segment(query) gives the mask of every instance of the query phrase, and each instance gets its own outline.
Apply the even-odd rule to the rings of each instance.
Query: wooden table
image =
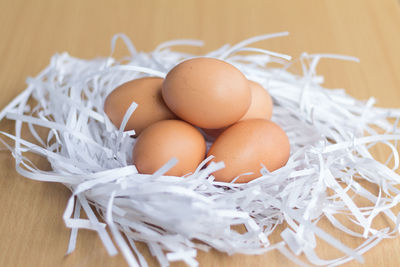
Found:
[[[192,38],[205,40],[205,47],[190,51],[196,53],[206,52],[227,43],[233,43],[258,34],[287,31],[292,34],[288,37],[262,42],[260,47],[297,56],[302,52],[329,52],[356,56],[362,60],[360,64],[330,60],[323,61],[317,70],[326,77],[325,87],[346,88],[351,95],[363,99],[375,96],[380,106],[400,108],[400,5],[396,0],[376,1],[372,0],[258,1],[207,0],[201,1],[113,1],[75,0],[63,1],[45,0],[37,1],[15,0],[0,0],[0,107],[4,106],[25,88],[25,77],[35,75],[48,64],[50,57],[57,52],[67,51],[72,55],[85,58],[109,55],[111,37],[116,33],[123,32],[129,36],[139,50],[149,51],[162,41],[179,38]],[[0,221],[0,266],[127,266],[122,256],[109,257],[96,234],[89,231],[80,231],[76,251],[70,256],[64,256],[68,245],[69,231],[64,225],[62,215],[70,192],[61,185],[31,181],[16,174],[11,154],[5,151],[0,153],[0,199],[2,214]],[[288,266],[293,264],[277,252],[259,256],[236,255],[232,257],[214,251],[198,255],[201,266]],[[384,241],[365,255],[366,266],[400,266],[400,238]],[[321,256],[332,256],[331,248],[322,244],[319,250]],[[2,130],[12,131],[12,122],[3,121],[0,125]],[[122,46],[118,46],[119,55],[126,52]],[[151,266],[156,266],[155,261],[149,257]],[[355,261],[347,266],[359,266]]]

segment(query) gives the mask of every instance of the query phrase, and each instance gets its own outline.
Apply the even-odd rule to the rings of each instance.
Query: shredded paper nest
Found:
[[[15,121],[15,135],[2,131],[0,141],[12,151],[18,173],[30,179],[62,183],[72,192],[63,216],[66,225],[71,231],[68,254],[75,249],[78,229],[88,229],[96,231],[110,255],[117,254],[117,245],[130,266],[147,266],[146,260],[135,246],[135,241],[145,242],[162,267],[174,261],[183,261],[190,266],[197,266],[196,255],[198,249],[207,251],[211,248],[228,253],[262,254],[275,248],[298,264],[307,265],[296,256],[303,254],[311,264],[335,266],[354,259],[362,261],[361,255],[383,239],[397,236],[399,217],[392,209],[400,202],[399,188],[400,176],[396,172],[399,166],[399,156],[396,146],[400,137],[398,124],[400,109],[374,108],[374,99],[359,101],[346,94],[344,90],[322,88],[323,77],[316,74],[316,66],[321,58],[357,60],[351,57],[327,54],[303,54],[292,62],[288,56],[248,46],[256,41],[287,35],[287,32],[254,37],[233,46],[226,45],[205,55],[225,60],[240,69],[248,79],[258,82],[270,93],[274,101],[273,120],[285,130],[290,140],[291,154],[287,166],[270,173],[260,165],[260,178],[244,184],[215,182],[211,172],[224,167],[223,163],[212,163],[205,167],[208,158],[191,174],[184,177],[162,175],[177,162],[174,158],[152,175],[139,174],[131,161],[131,154],[135,141],[131,132],[123,132],[126,122],[137,106],[133,102],[118,130],[103,112],[104,99],[113,89],[126,81],[146,76],[164,77],[169,70],[178,63],[195,55],[172,51],[171,47],[178,45],[202,45],[198,40],[179,40],[163,43],[150,53],[137,52],[127,37],[121,33],[112,39],[112,54],[118,37],[123,40],[131,54],[120,60],[109,57],[86,60],[73,57],[65,53],[53,55],[49,65],[36,77],[27,79],[28,87],[0,112],[0,120],[6,118]],[[324,217],[343,234],[363,239],[361,246],[351,248],[340,242],[339,238],[317,224]],[[319,239],[342,252],[343,256],[335,259],[322,259],[315,253]],[[379,162],[371,152],[371,147],[381,143],[392,150],[386,162]],[[45,157],[51,165],[52,171],[39,170],[26,155],[32,153]],[[373,228],[374,220],[381,216],[388,218],[385,228]],[[272,242],[270,236],[284,222],[280,242]],[[296,75],[287,70],[295,61],[302,66],[302,75]],[[39,135],[37,128],[48,128],[47,136]],[[245,225],[246,232],[235,231],[237,225]],[[355,198],[363,199],[370,204],[360,206]],[[82,209],[89,219],[79,218]],[[94,208],[102,216],[102,220],[95,216]],[[365,183],[375,186],[376,191],[366,187]]]

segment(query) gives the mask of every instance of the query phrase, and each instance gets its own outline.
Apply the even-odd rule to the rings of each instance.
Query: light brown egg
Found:
[[[282,129],[276,124],[268,120],[262,119],[250,119],[236,123],[223,132],[215,141],[208,152],[208,156],[212,155],[216,157],[212,161],[223,161],[225,164],[225,168],[214,173],[213,174],[217,181],[230,182],[236,177],[245,173],[252,172],[255,174],[242,176],[236,181],[240,183],[247,182],[261,176],[260,171],[262,163],[271,172],[283,166],[287,163],[290,153],[290,146],[288,137]]]
[[[119,128],[125,114],[132,102],[136,102],[138,106],[128,121],[124,131],[135,129],[136,135],[138,136],[145,128],[154,123],[161,120],[172,119],[177,118],[168,108],[165,104],[161,95],[161,90],[163,79],[156,77],[146,77],[127,82],[118,87],[107,96],[104,106],[104,110],[105,112],[116,127]]]
[[[232,124],[240,119],[247,111],[250,105],[251,99],[251,93],[247,79],[236,67],[224,61],[212,58],[201,57],[184,61],[173,68],[167,75],[164,81],[162,89],[162,95],[167,105],[177,116],[190,123],[203,128],[221,128]]]
[[[259,83],[249,80],[249,84],[251,91],[252,97],[250,106],[248,110],[244,116],[239,120],[254,119],[252,118],[267,119],[271,119],[272,115],[273,103],[272,99],[270,95]]]
[[[263,119],[271,119],[272,115],[273,103],[272,99],[269,93],[259,84],[253,81],[249,80],[249,84],[251,91],[252,97],[250,106],[248,110],[244,116],[240,120],[240,121],[248,119],[258,118]],[[219,136],[226,128],[212,129],[203,129],[206,134],[210,136],[215,138]]]
[[[183,121],[177,120],[165,120],[153,124],[144,130],[135,143],[133,150],[133,164],[135,164],[139,172],[145,174],[152,174],[164,165],[173,157],[178,158],[178,163],[170,170],[165,175],[181,176],[195,171],[200,162],[204,160],[206,151],[206,144],[203,136],[195,127]]]

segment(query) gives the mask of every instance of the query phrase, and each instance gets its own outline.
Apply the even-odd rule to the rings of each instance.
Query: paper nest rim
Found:
[[[363,261],[361,255],[385,238],[397,236],[399,217],[390,210],[398,204],[400,195],[396,185],[400,183],[398,150],[400,109],[386,109],[374,107],[375,100],[359,101],[339,89],[326,89],[322,87],[323,77],[316,74],[316,66],[321,58],[329,58],[358,61],[352,57],[329,54],[303,54],[293,62],[289,56],[249,46],[255,42],[289,34],[284,32],[253,37],[233,46],[226,45],[205,55],[225,60],[240,69],[248,79],[258,82],[265,87],[274,99],[273,120],[287,132],[291,143],[291,156],[286,166],[271,173],[260,166],[262,177],[246,184],[224,183],[213,181],[212,172],[223,167],[223,163],[211,163],[207,168],[204,161],[194,173],[183,178],[162,175],[177,162],[174,158],[153,175],[138,174],[135,166],[129,164],[134,139],[129,136],[133,133],[121,130],[136,107],[134,102],[125,115],[121,128],[116,130],[103,111],[104,98],[116,87],[129,80],[146,76],[165,77],[168,70],[181,61],[195,55],[173,51],[171,47],[178,45],[200,46],[203,42],[195,40],[177,40],[163,43],[150,53],[137,52],[127,36],[119,33],[112,38],[110,57],[83,60],[64,53],[54,55],[49,65],[35,77],[27,79],[28,87],[0,112],[0,121],[4,118],[15,120],[15,135],[2,131],[3,137],[0,141],[11,151],[15,159],[17,172],[30,179],[63,183],[72,193],[63,216],[66,226],[72,229],[67,254],[75,249],[78,228],[96,230],[110,256],[117,254],[116,244],[130,266],[147,266],[146,260],[135,245],[135,241],[144,241],[161,266],[168,266],[170,262],[182,260],[190,266],[197,266],[197,249],[206,250],[212,248],[228,253],[262,254],[275,248],[299,265],[308,265],[297,257],[302,252],[311,264],[335,266],[354,259]],[[316,224],[321,218],[325,218],[337,229],[348,235],[363,238],[364,242],[356,248],[349,248]],[[321,259],[316,253],[316,236],[342,252],[344,256],[334,259]],[[381,163],[368,150],[376,144],[384,144],[392,150],[387,162]],[[51,163],[52,171],[40,170],[24,155],[29,152],[45,157]],[[116,42],[121,37],[131,54],[119,61],[112,57]],[[282,242],[270,243],[268,237],[284,221],[288,226],[281,232]],[[392,222],[382,229],[373,229],[374,218],[385,216]],[[295,61],[301,64],[303,73],[297,76],[286,70]],[[349,228],[334,216],[340,214],[361,230],[357,232]],[[35,140],[31,142],[23,138],[22,125],[25,125]],[[378,193],[373,194],[363,186],[364,180],[376,186]],[[371,205],[361,207],[356,204],[355,196],[367,199]],[[43,139],[34,126],[49,128],[48,135]],[[245,225],[246,233],[240,233],[231,228],[235,225]],[[97,209],[105,221],[100,222],[92,209]],[[88,219],[80,218],[80,210],[85,211]],[[270,63],[279,63],[282,67],[268,67]],[[14,140],[13,146],[6,143],[5,139]],[[35,106],[29,103],[32,98],[36,101]],[[108,226],[114,241],[106,230]],[[244,55],[240,51],[252,52]]]

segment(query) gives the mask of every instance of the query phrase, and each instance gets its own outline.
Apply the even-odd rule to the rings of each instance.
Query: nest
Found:
[[[104,98],[115,88],[126,81],[147,76],[164,77],[170,68],[193,55],[170,50],[173,45],[202,45],[198,40],[179,40],[163,43],[150,53],[138,52],[125,35],[119,34],[112,39],[112,52],[118,38],[122,38],[130,52],[129,56],[119,60],[109,57],[84,60],[63,53],[54,55],[49,65],[35,77],[27,79],[28,87],[0,112],[0,120],[4,118],[15,120],[15,135],[3,131],[1,140],[11,151],[15,159],[17,172],[30,179],[62,183],[72,192],[63,216],[66,226],[72,229],[68,253],[74,251],[78,229],[89,229],[97,232],[109,254],[117,254],[117,245],[130,266],[147,266],[146,260],[135,246],[135,241],[145,242],[162,267],[180,259],[190,266],[197,266],[196,255],[198,249],[205,250],[212,248],[228,253],[262,254],[275,248],[297,263],[304,265],[297,256],[303,253],[313,265],[338,265],[354,259],[362,261],[361,255],[380,241],[396,235],[399,218],[392,210],[400,201],[398,185],[400,177],[396,172],[399,166],[399,155],[397,150],[400,110],[374,107],[374,98],[359,102],[344,91],[322,88],[323,77],[316,75],[316,66],[321,58],[357,60],[351,57],[327,54],[304,54],[291,62],[288,56],[248,46],[256,41],[287,35],[287,32],[254,37],[233,46],[226,45],[205,55],[225,60],[240,69],[248,79],[256,81],[268,90],[274,101],[273,120],[285,130],[290,140],[291,154],[287,165],[271,173],[260,165],[260,177],[246,184],[216,182],[211,174],[224,166],[222,162],[206,165],[210,158],[201,163],[195,172],[184,177],[162,175],[177,162],[173,159],[152,175],[139,174],[131,161],[131,154],[135,141],[130,132],[123,132],[124,122],[118,130],[110,121],[103,111]],[[349,248],[316,224],[324,217],[336,228],[345,234],[364,239],[361,246]],[[344,253],[342,257],[328,260],[319,258],[315,252],[317,237]],[[382,144],[392,150],[386,163],[378,161],[370,151],[376,144]],[[51,171],[40,170],[30,160],[26,153],[33,153],[45,157],[51,165]],[[285,221],[280,242],[271,243],[269,237]],[[388,226],[378,229],[371,224],[380,216],[387,217]],[[302,74],[297,75],[287,71],[294,61],[302,65]],[[137,106],[133,102],[125,117],[125,123]],[[34,141],[25,137],[22,125],[26,125]],[[38,126],[49,130],[44,138],[37,131]],[[363,198],[369,205],[359,206],[355,198]],[[245,232],[235,230],[236,225],[245,225]],[[81,209],[85,212],[88,219],[79,218]],[[373,193],[365,184],[374,185],[376,189]],[[8,145],[5,139],[13,140],[13,145]],[[105,227],[109,227],[114,243]],[[103,219],[95,216],[94,208]],[[338,220],[337,214],[346,220]]]

